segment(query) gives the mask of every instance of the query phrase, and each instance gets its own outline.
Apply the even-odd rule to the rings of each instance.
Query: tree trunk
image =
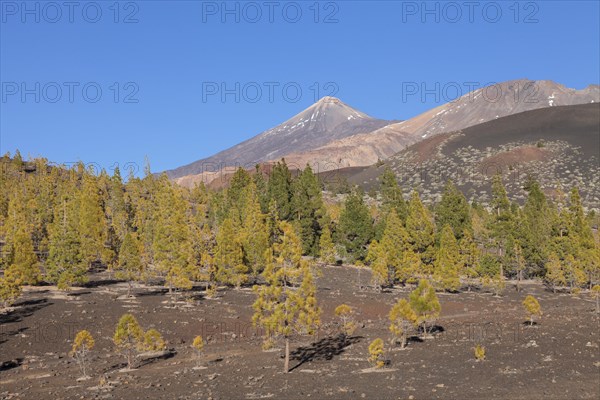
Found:
[[[284,371],[285,373],[289,373],[289,353],[290,355],[289,348],[289,339],[290,338],[286,337],[285,342],[285,354]]]
[[[131,291],[132,285],[131,281],[128,281],[128,288],[127,297],[129,298],[131,295]]]

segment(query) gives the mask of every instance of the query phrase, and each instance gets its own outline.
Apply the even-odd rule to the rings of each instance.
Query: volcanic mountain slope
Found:
[[[385,161],[397,175],[406,196],[415,187],[427,202],[439,201],[445,182],[450,179],[462,190],[470,201],[476,200],[486,204],[489,199],[492,176],[497,173],[502,174],[510,199],[522,202],[527,194],[522,188],[529,175],[535,177],[550,196],[560,187],[565,191],[576,185],[580,189],[584,203],[588,208],[600,209],[600,176],[599,171],[600,149],[600,103],[579,105],[552,107],[525,112],[494,120],[461,130],[429,137],[411,146]],[[378,186],[378,179],[385,166],[372,166],[357,173],[349,178],[350,183],[358,184],[368,189]]]
[[[279,159],[290,153],[308,151],[323,145],[331,141],[362,133],[374,131],[384,126],[397,121],[388,121],[376,119],[356,110],[334,97],[324,97],[313,105],[282,124],[210,157],[192,163],[167,172],[168,176],[173,179],[219,170],[224,167],[240,166],[251,169],[255,164],[266,161]]]
[[[502,117],[539,108],[600,102],[600,86],[591,85],[581,90],[570,89],[560,84],[550,81],[534,81],[523,79],[491,85],[466,94],[454,101],[442,105],[410,119],[386,126],[373,132],[354,136],[331,142],[314,150],[306,152],[296,152],[285,157],[288,162],[298,165],[304,165],[308,162],[318,166],[320,172],[337,168],[367,166],[393,155],[408,145],[440,133],[454,131]]]

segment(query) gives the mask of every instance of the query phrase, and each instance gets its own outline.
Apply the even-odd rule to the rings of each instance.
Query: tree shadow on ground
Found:
[[[174,357],[177,351],[173,350],[168,350],[170,351],[166,351],[162,354],[155,356],[144,358],[138,362],[137,367],[139,368],[153,363],[162,360],[166,360]]]
[[[539,325],[539,323],[535,321],[531,322],[528,320],[522,322],[522,325],[527,327],[531,327]]]
[[[442,334],[445,332],[445,328],[442,326],[438,325],[434,325],[432,326],[428,326],[427,329],[427,335],[435,335]],[[422,335],[425,333],[422,326],[418,326],[417,331],[418,335]]]
[[[23,318],[31,316],[35,311],[42,309],[53,304],[44,298],[44,299],[31,300],[27,300],[19,302],[14,304],[15,309],[5,314],[0,315],[0,324],[19,322],[23,320]]]
[[[0,372],[2,371],[6,371],[21,366],[21,365],[24,360],[24,358],[19,358],[12,360],[3,362],[0,365]]]
[[[159,355],[142,358],[139,355],[136,361],[134,361],[134,366],[133,370],[135,370],[158,361],[172,358],[178,353],[174,350],[169,350]],[[104,369],[102,373],[107,373],[122,370],[128,367],[127,362],[120,362]]]
[[[291,371],[299,367],[305,363],[320,360],[331,360],[336,356],[341,355],[345,350],[345,348],[360,341],[363,337],[359,336],[345,337],[341,334],[334,337],[327,337],[315,342],[308,346],[300,347],[290,353],[291,359],[300,361],[298,364],[290,369]]]
[[[135,295],[136,297],[157,296],[163,296],[169,293],[167,288],[156,288],[158,289],[154,289],[145,291],[136,292]]]
[[[114,279],[101,279],[99,280],[92,280],[81,285],[81,287],[90,289],[95,288],[112,285],[125,282],[126,281]]]

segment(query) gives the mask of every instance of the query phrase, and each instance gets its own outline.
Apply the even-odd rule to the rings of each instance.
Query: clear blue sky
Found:
[[[105,168],[132,162],[142,165],[147,155],[154,171],[169,169],[206,157],[282,122],[315,102],[317,82],[319,96],[333,94],[352,106],[377,118],[407,119],[438,104],[432,95],[423,102],[418,95],[403,100],[403,85],[412,81],[433,88],[435,83],[496,82],[519,78],[550,79],[578,89],[599,82],[599,1],[574,2],[570,1],[508,2],[476,2],[472,14],[466,2],[455,2],[461,12],[443,2],[427,2],[433,13],[423,15],[422,2],[370,1],[305,2],[275,2],[271,9],[267,2],[227,2],[232,14],[226,14],[221,2],[181,1],[154,1],[120,2],[118,11],[113,1],[76,2],[72,9],[57,3],[28,1],[26,11],[22,1],[0,1],[0,78],[2,89],[0,124],[0,153],[20,149],[23,155],[42,156],[59,163],[76,161],[93,162]],[[238,103],[232,93],[221,99],[221,82],[234,91],[236,82],[240,84]],[[301,97],[294,94],[297,87],[303,91]],[[272,100],[267,86],[273,86]],[[256,86],[261,87],[262,95],[257,95]],[[282,88],[287,84],[287,98]]]

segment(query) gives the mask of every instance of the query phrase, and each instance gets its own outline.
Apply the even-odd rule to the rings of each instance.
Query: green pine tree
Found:
[[[369,210],[364,203],[362,193],[355,191],[347,197],[340,215],[337,233],[337,240],[345,249],[351,261],[358,260],[364,260],[367,253],[367,247],[374,235],[372,218]]]
[[[395,174],[389,166],[386,166],[384,172],[381,177],[380,188],[383,213],[386,214],[391,210],[395,210],[401,221],[405,221],[408,214],[408,207],[406,201],[404,200],[402,191]]]
[[[64,197],[61,204],[55,208],[55,213],[54,220],[49,228],[49,256],[47,261],[46,278],[49,282],[57,284],[59,289],[63,290],[67,290],[74,284],[81,284],[87,282],[87,265],[82,258],[81,245],[79,238],[77,221],[75,217],[75,212],[74,201]]]
[[[460,239],[465,231],[472,232],[470,209],[469,205],[465,197],[451,181],[448,181],[443,192],[441,201],[436,207],[435,219],[438,232],[442,232],[444,226],[449,225],[456,239]]]

